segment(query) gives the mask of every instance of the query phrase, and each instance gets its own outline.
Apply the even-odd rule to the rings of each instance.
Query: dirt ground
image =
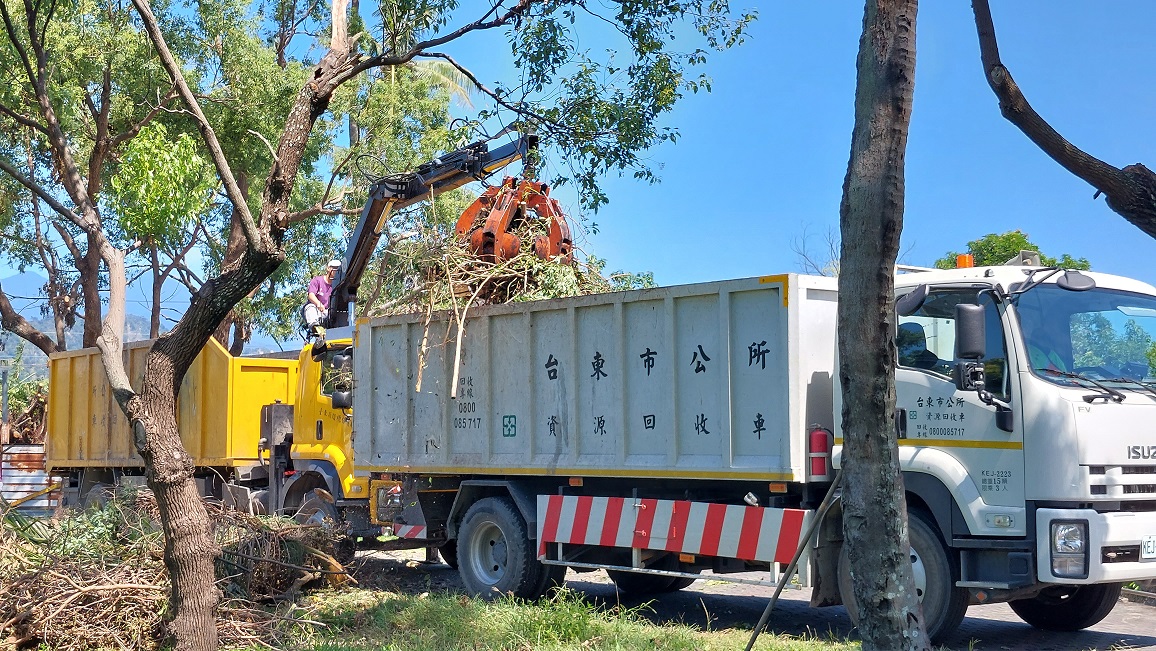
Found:
[[[998,651],[1034,651],[1156,649],[1156,607],[1121,601],[1106,620],[1091,628],[1075,633],[1055,633],[1036,630],[1025,624],[1004,604],[973,606],[957,633],[945,641],[945,648],[953,650]],[[651,600],[621,598],[604,571],[579,573],[569,570],[566,579],[567,586],[582,593],[593,603],[635,605],[647,604],[646,616],[656,622],[680,622],[706,629],[737,628],[747,630],[755,626],[774,588],[725,582],[705,576],[687,589]],[[424,549],[399,552],[360,552],[353,564],[354,574],[361,587],[407,594],[464,590],[456,571],[441,562],[426,563]],[[769,623],[770,630],[793,635],[857,637],[854,629],[843,607],[816,609],[808,607],[809,590],[787,589]]]

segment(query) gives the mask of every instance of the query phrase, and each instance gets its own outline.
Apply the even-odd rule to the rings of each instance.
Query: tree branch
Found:
[[[1143,165],[1138,163],[1119,169],[1085,152],[1068,141],[1034,110],[1000,59],[994,26],[988,0],[973,0],[972,4],[980,47],[981,59],[986,79],[998,99],[1002,115],[1022,132],[1046,154],[1070,172],[1090,184],[1105,195],[1109,207],[1152,237],[1156,237],[1156,175]]]
[[[36,76],[31,65],[30,58],[26,49],[20,41],[15,27],[7,10],[7,3],[0,3],[0,17],[2,17],[9,40],[19,55],[22,65],[30,83],[34,85]]]
[[[444,59],[470,80],[479,90],[491,98],[500,106],[514,112],[531,118],[553,128],[571,130],[565,125],[559,123],[531,110],[524,105],[514,104],[506,100],[480,82],[473,73],[460,64],[449,55],[443,53],[431,52],[418,55],[425,58],[437,58]],[[594,136],[603,134],[595,133],[589,135]]]
[[[81,217],[58,201],[38,184],[25,176],[5,159],[0,156],[0,169],[12,177],[22,185],[28,189],[62,216],[68,219],[81,228],[86,228],[85,222]]]
[[[416,43],[406,54],[392,56],[382,55],[371,57],[352,67],[347,76],[340,79],[338,83],[342,83],[362,72],[374,68],[401,65],[410,61],[417,56],[424,55],[425,51],[455,40],[471,32],[488,30],[506,25],[527,12],[536,0],[520,0],[517,4],[500,17],[487,21],[486,18],[495,12],[500,3],[494,5],[479,19],[444,35]]]
[[[28,321],[15,310],[1,287],[0,288],[0,325],[6,330],[31,343],[47,355],[56,352],[63,351],[52,340],[49,336],[33,327]]]
[[[4,104],[0,103],[0,113],[7,116],[19,124],[33,129],[45,134],[47,134],[47,128],[43,125],[28,117],[19,114]]]
[[[168,72],[179,94],[197,121],[199,129],[225,187],[227,195],[237,211],[241,222],[242,228],[250,247],[256,250],[265,250],[263,240],[242,193],[230,168],[215,133],[183,76],[182,72],[167,44],[147,0],[133,0],[134,5],[142,19],[147,33],[165,68]]]
[[[152,107],[148,113],[140,120],[130,126],[130,128],[112,137],[110,143],[115,147],[133,138],[162,111],[167,111],[164,105],[177,97],[176,88],[171,86],[169,90],[163,98],[160,98],[156,106]]]

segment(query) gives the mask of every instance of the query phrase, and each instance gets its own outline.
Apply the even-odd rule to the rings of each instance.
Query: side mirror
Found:
[[[962,303],[955,306],[956,329],[955,354],[956,359],[973,360],[978,360],[984,357],[986,350],[986,328],[984,308],[979,305]]]
[[[1057,281],[1057,285],[1066,290],[1079,292],[1089,290],[1095,288],[1095,281],[1090,277],[1083,274],[1076,270],[1065,270],[1062,275]]]
[[[929,295],[929,286],[926,284],[920,284],[910,292],[898,298],[895,307],[896,311],[899,316],[911,316],[921,308]]]
[[[336,409],[350,409],[352,406],[352,392],[348,390],[339,390],[332,393],[332,406]]]

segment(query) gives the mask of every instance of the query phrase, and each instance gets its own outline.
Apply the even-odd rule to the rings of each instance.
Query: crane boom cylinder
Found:
[[[385,226],[392,212],[457,188],[475,180],[481,180],[510,164],[525,157],[537,144],[537,136],[526,135],[490,151],[487,140],[478,141],[419,166],[414,172],[383,177],[370,187],[369,197],[348,245],[341,269],[336,276],[324,325],[328,328],[344,327],[350,325],[357,293],[362,277],[377,246]]]

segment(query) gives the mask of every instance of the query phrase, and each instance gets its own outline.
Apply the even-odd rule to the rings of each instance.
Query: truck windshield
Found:
[[[1044,284],[1019,296],[1016,305],[1031,370],[1037,375],[1058,384],[1089,387],[1089,381],[1105,383],[1119,388],[1156,381],[1156,348],[1152,339],[1156,333],[1156,296],[1099,288],[1081,292],[1068,291],[1052,284]]]

